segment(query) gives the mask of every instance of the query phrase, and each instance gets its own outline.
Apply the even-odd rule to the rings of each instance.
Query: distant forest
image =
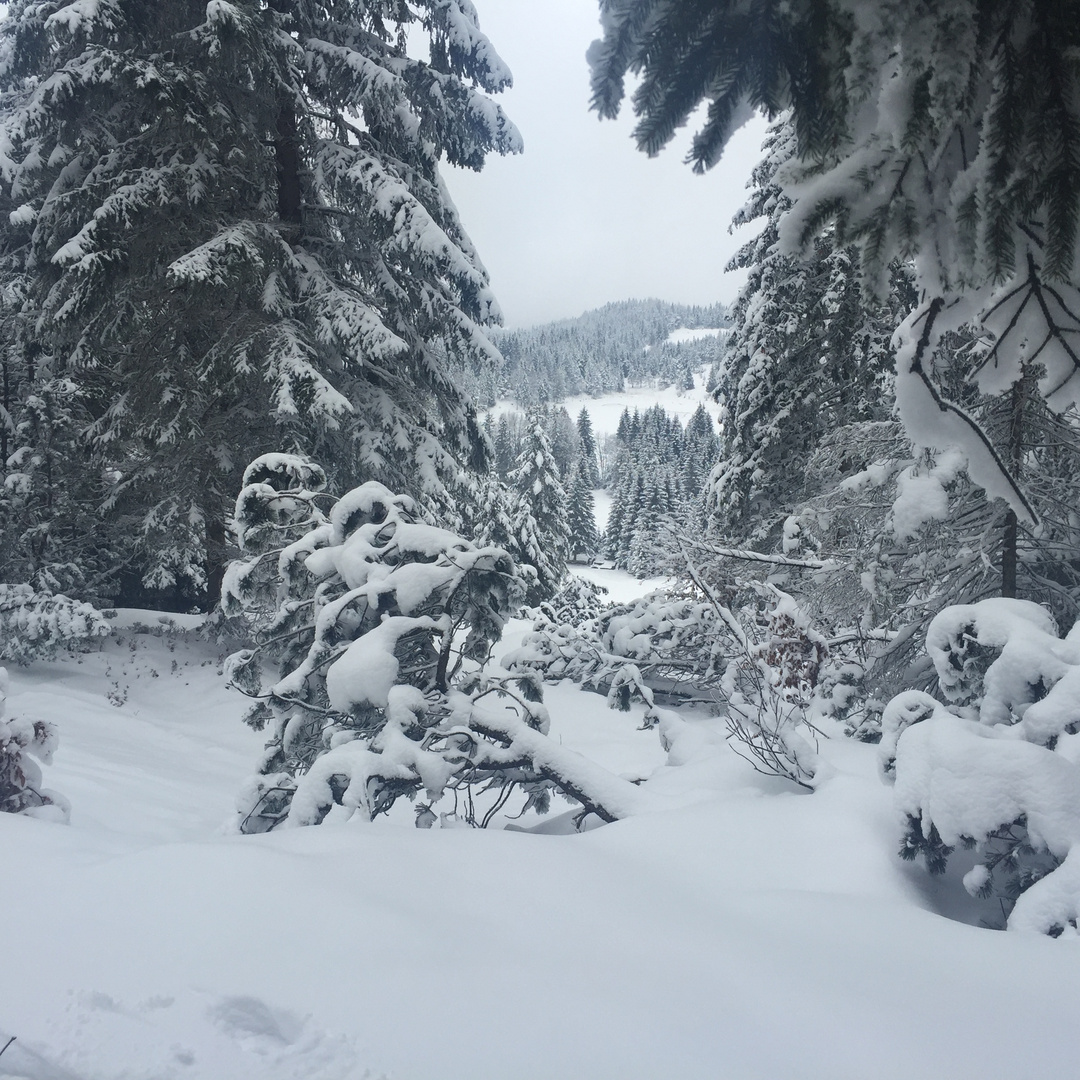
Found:
[[[626,385],[654,379],[691,388],[693,373],[716,360],[720,344],[715,336],[679,343],[666,340],[676,329],[725,328],[732,322],[726,305],[686,306],[651,299],[614,302],[580,316],[521,330],[492,332],[491,336],[505,357],[501,368],[465,372],[466,385],[479,405],[491,405],[498,399],[511,399],[524,406],[560,401],[577,394],[597,394],[621,390]]]

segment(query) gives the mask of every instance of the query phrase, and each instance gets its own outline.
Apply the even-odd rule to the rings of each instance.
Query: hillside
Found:
[[[12,671],[11,711],[56,720],[62,741],[46,781],[73,802],[71,826],[0,814],[6,941],[0,969],[0,1044],[18,1036],[0,1060],[3,1080],[709,1080],[1003,1080],[1014,1077],[1065,1080],[1075,1074],[1073,1000],[1080,986],[1072,947],[1040,936],[996,933],[942,917],[936,883],[895,855],[898,830],[889,789],[876,778],[876,748],[838,738],[822,745],[831,771],[812,797],[757,773],[729,749],[720,720],[694,716],[696,749],[668,758],[655,731],[642,731],[640,706],[625,715],[568,683],[546,690],[558,740],[626,776],[649,776],[665,808],[578,835],[551,835],[569,827],[558,803],[536,832],[413,827],[408,806],[399,820],[340,820],[253,837],[222,832],[238,788],[254,765],[263,739],[239,722],[244,704],[222,684],[219,649],[182,633],[157,636],[128,629],[86,654]],[[986,1018],[1007,1012],[1017,1039],[984,1038]],[[506,644],[519,642],[527,624],[514,622]],[[633,583],[613,574],[621,596]]]
[[[717,356],[717,336],[695,332],[725,327],[729,322],[726,306],[719,304],[703,307],[679,305],[651,299],[613,303],[579,316],[523,330],[497,332],[495,340],[504,355],[505,365],[496,372],[468,373],[476,401],[488,404],[505,397],[521,405],[561,400],[578,395],[593,395],[621,390],[627,385],[658,379],[667,384],[692,386],[692,375]]]

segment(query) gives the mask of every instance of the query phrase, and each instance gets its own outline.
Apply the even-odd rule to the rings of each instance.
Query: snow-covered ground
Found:
[[[693,328],[681,327],[674,330],[667,338],[667,342],[673,344],[680,344],[685,342],[699,340],[710,337],[715,337],[729,334],[730,330],[726,328]]]
[[[643,411],[659,404],[668,414],[675,415],[684,426],[699,406],[703,403],[715,421],[719,416],[719,406],[705,390],[707,369],[695,375],[695,389],[683,391],[672,385],[662,388],[651,386],[629,386],[622,391],[595,396],[581,395],[570,397],[561,402],[571,417],[575,419],[583,408],[588,410],[594,431],[598,435],[615,434],[624,409]],[[505,400],[497,402],[490,411],[496,419],[505,412],[524,411],[516,402]]]
[[[244,838],[223,831],[236,792],[258,755],[261,738],[239,722],[244,703],[222,685],[219,650],[209,644],[124,630],[90,654],[13,671],[8,711],[52,719],[61,727],[61,745],[46,780],[74,804],[70,826],[0,814],[0,893],[5,931],[0,960],[0,1046],[18,1036],[0,1057],[0,1077],[45,1080],[791,1080],[1065,1080],[1076,1075],[1080,970],[1075,942],[991,931],[943,917],[948,891],[896,857],[899,829],[889,790],[876,779],[874,748],[834,738],[822,746],[832,772],[812,796],[760,776],[730,750],[709,718],[693,719],[698,747],[667,766],[655,732],[639,730],[640,712],[610,713],[600,697],[563,684],[548,691],[555,736],[613,769],[674,795],[672,807],[576,835],[406,827],[356,820]],[[633,591],[628,580],[608,575],[620,600]],[[952,913],[978,921],[975,907]]]
[[[612,506],[613,496],[608,490],[601,488],[593,490],[594,506],[594,515],[597,529],[600,533],[606,530]]]
[[[580,577],[606,589],[608,601],[613,604],[630,602],[662,586],[666,579],[662,578],[638,579],[626,571],[618,569],[604,569],[581,565],[570,566],[571,572]]]

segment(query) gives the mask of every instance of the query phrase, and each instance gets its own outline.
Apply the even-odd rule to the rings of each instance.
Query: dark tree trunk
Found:
[[[207,610],[213,610],[220,601],[222,584],[226,563],[226,553],[227,539],[224,521],[212,508],[209,512],[206,537]]]
[[[275,150],[278,185],[278,212],[280,221],[298,233],[301,223],[301,191],[299,142],[296,112],[292,102],[282,100],[279,105],[275,143]]]
[[[1010,508],[1006,513],[1003,531],[1003,542],[1001,572],[1001,593],[1003,597],[1013,598],[1017,597],[1017,564],[1018,520],[1015,512]]]
[[[1014,383],[1010,392],[1009,436],[1009,462],[1015,481],[1020,485],[1023,460],[1024,438],[1024,411],[1030,387],[1030,378],[1026,373]],[[1006,513],[1003,529],[1003,539],[1001,569],[1001,596],[1011,598],[1017,597],[1018,546],[1019,528],[1018,517],[1011,507]]]
[[[10,376],[10,364],[6,354],[2,360],[3,382],[3,406],[5,414],[0,420],[0,470],[6,473],[8,458],[10,454],[8,425],[12,418],[13,406]]]

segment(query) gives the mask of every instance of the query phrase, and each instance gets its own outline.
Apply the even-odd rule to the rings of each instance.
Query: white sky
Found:
[[[755,121],[736,135],[720,163],[702,178],[682,163],[690,139],[687,131],[654,160],[638,151],[629,135],[634,121],[628,104],[617,122],[601,121],[589,108],[589,75],[584,52],[599,32],[597,0],[476,0],[482,27],[515,75],[515,87],[497,98],[523,133],[525,154],[507,158],[491,157],[481,173],[447,168],[443,171],[466,228],[489,271],[508,326],[520,327],[576,315],[610,301],[651,297],[682,303],[703,304],[734,299],[743,276],[724,274],[726,260],[747,237],[728,234],[731,217],[746,199],[745,183],[759,156],[765,121]]]

